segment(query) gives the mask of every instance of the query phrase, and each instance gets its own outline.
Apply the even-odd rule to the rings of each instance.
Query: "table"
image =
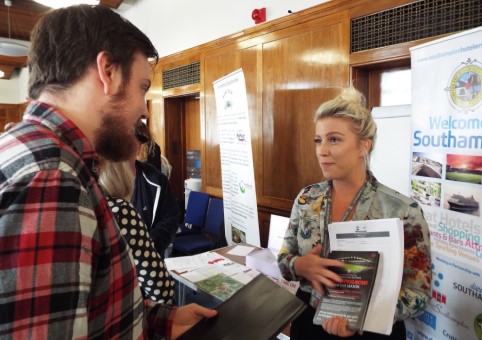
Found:
[[[171,275],[178,283],[178,299],[177,303],[180,307],[185,304],[186,292],[186,286],[196,292],[207,294],[220,302],[223,301],[216,296],[212,295],[205,291],[199,288],[195,283],[191,281],[183,275],[189,272],[180,272],[176,270],[169,270]],[[229,246],[217,249],[209,252],[210,253],[216,253],[223,256],[236,263],[244,266],[246,261],[245,260],[245,256],[240,256],[229,254],[227,253],[235,247],[239,245],[253,247],[252,252],[261,249],[261,248],[247,244],[236,244],[238,245]],[[250,271],[251,269],[246,267],[246,271]],[[191,273],[193,271],[188,271]]]

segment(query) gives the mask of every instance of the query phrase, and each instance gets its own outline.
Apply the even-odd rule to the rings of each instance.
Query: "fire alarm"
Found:
[[[254,9],[252,13],[252,18],[255,22],[255,24],[258,24],[266,21],[266,8],[261,8],[259,9]]]

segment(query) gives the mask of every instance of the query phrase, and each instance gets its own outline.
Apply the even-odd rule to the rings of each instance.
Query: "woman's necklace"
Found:
[[[329,245],[328,225],[332,223],[331,215],[332,195],[332,190],[333,184],[330,180],[330,186],[327,193],[327,197],[324,222],[324,231],[323,252],[323,256],[326,257],[329,253],[330,243]],[[351,213],[353,209],[358,203],[367,184],[368,180],[367,179],[358,191],[341,218],[341,222],[345,221]]]

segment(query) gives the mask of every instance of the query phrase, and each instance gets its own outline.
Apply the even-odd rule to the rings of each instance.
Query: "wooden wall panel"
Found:
[[[263,115],[262,180],[256,184],[261,187],[259,200],[261,204],[289,209],[297,193],[306,185],[321,181],[322,175],[315,155],[313,115],[317,107],[326,100],[332,99],[339,89],[335,88],[348,85],[348,48],[343,44],[343,23],[334,23],[328,26],[263,44]]]
[[[216,80],[242,67],[245,78],[248,97],[248,107],[250,123],[252,128],[251,131],[253,154],[253,160],[256,172],[257,154],[260,133],[258,121],[261,115],[257,107],[257,47],[252,47],[231,53],[213,57],[206,59],[204,63],[204,80],[205,106],[204,110],[205,114],[205,148],[203,154],[203,186],[206,192],[214,195],[218,195],[222,186],[220,154],[219,143],[217,133],[217,117],[213,83]]]
[[[168,159],[173,167],[170,179],[170,186],[176,197],[182,199],[184,191],[184,170],[185,166],[184,143],[185,137],[184,139],[183,119],[184,101],[182,97],[176,97],[174,98],[166,98],[164,102],[165,137],[167,141],[164,156]]]
[[[186,97],[184,102],[185,124],[185,134],[186,138],[185,145],[186,150],[202,150],[201,137],[200,138],[201,130],[201,126],[200,105],[199,96],[193,96],[191,97]]]
[[[152,137],[161,148],[161,154],[165,155],[166,151],[165,125],[164,114],[164,108],[163,110],[164,103],[164,99],[156,99],[152,100],[148,100],[149,120],[149,126],[150,132]]]
[[[26,107],[26,103],[22,103],[24,104],[0,104],[0,128],[2,132],[4,127],[6,123],[13,122],[20,122],[22,119],[23,114]]]

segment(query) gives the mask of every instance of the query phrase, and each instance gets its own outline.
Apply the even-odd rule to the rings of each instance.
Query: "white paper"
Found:
[[[247,246],[243,246],[240,245],[236,246],[226,253],[230,255],[241,256],[245,256],[249,253],[255,249],[255,247]]]
[[[289,218],[272,214],[270,218],[270,223],[268,244],[268,248],[277,256],[281,248],[289,223]]]
[[[268,248],[259,250],[246,256],[246,266],[257,269],[264,274],[272,278],[278,279],[282,277],[278,267],[277,258],[280,251],[289,222],[289,218],[272,214],[270,221]]]
[[[240,282],[246,285],[248,283],[254,278],[260,274],[261,273],[254,269],[248,269],[244,271],[231,276],[231,278]]]
[[[328,226],[331,250],[337,250],[360,251],[364,250],[373,251],[378,251],[380,255],[379,265],[375,282],[363,329],[369,331],[389,335],[392,330],[394,316],[400,289],[403,270],[404,242],[403,222],[397,218],[390,219],[368,220],[333,223]]]
[[[169,271],[175,270],[185,279],[193,283],[221,274],[231,277],[245,284],[257,275],[255,271],[231,260],[215,252],[210,252],[212,251],[195,255],[165,259],[166,264]]]
[[[212,262],[221,259],[231,261],[221,255],[214,252],[206,252],[199,254],[190,256],[186,256],[170,258],[166,258],[164,261],[169,272],[174,270],[180,273],[183,272],[206,266]]]
[[[221,274],[221,269],[220,271],[219,267],[213,266],[208,266],[202,267],[182,274],[183,277],[189,281],[194,283]]]

